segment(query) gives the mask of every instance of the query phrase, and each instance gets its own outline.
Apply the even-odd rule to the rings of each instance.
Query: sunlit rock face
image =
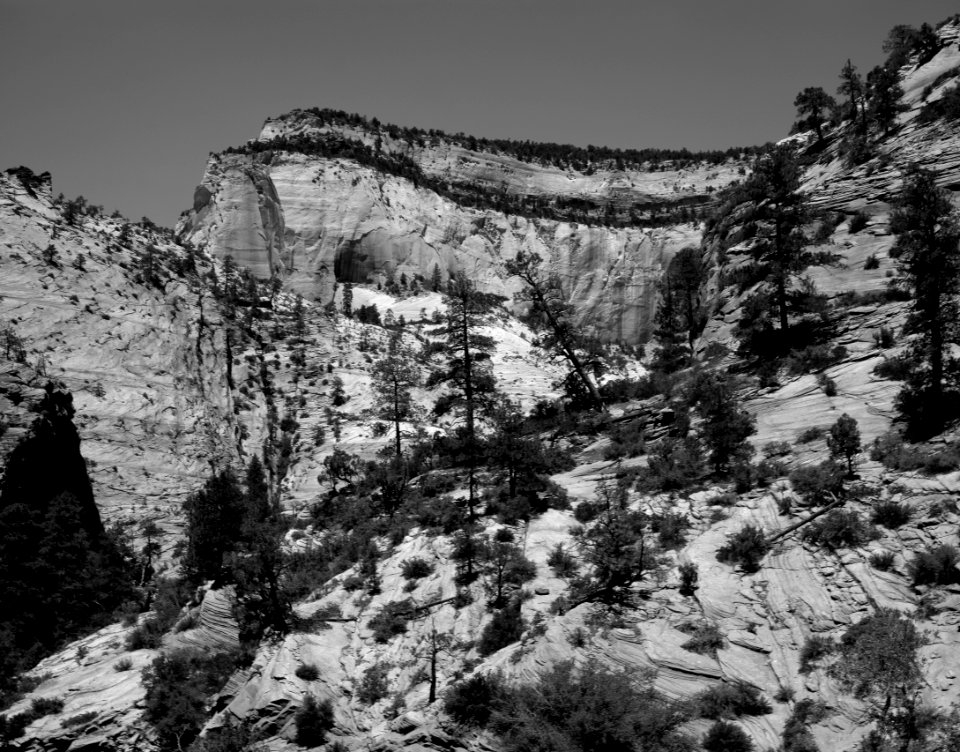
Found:
[[[253,154],[215,154],[210,158],[192,210],[184,214],[178,229],[179,236],[221,257],[229,255],[261,277],[279,273],[287,287],[323,304],[333,299],[337,283],[377,285],[391,276],[430,280],[437,266],[443,279],[461,269],[486,290],[512,296],[519,284],[506,276],[503,263],[520,252],[540,254],[551,272],[558,274],[582,324],[607,340],[633,343],[649,335],[656,296],[656,283],[665,264],[680,247],[699,243],[699,228],[692,223],[652,228],[612,227],[513,215],[489,209],[468,208],[406,178],[388,174],[348,159],[274,151]],[[439,138],[422,147],[387,138],[382,148],[411,158],[428,178],[502,192],[507,195],[583,201],[596,206],[668,207],[702,199],[739,176],[739,163],[652,172],[600,170],[590,175],[521,161],[502,155],[471,151]],[[337,132],[367,143],[374,137],[363,129],[318,124],[314,114],[299,111],[266,123],[259,139]]]

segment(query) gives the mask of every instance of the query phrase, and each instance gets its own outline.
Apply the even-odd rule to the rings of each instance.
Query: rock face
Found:
[[[649,229],[608,227],[513,215],[488,209],[468,208],[406,178],[385,173],[343,157],[325,157],[281,151],[252,154],[216,154],[211,157],[192,209],[179,223],[178,236],[220,257],[230,256],[262,278],[279,273],[287,287],[323,304],[333,299],[337,283],[377,284],[392,276],[430,280],[436,265],[444,281],[453,271],[464,270],[485,290],[510,296],[520,285],[504,274],[503,262],[522,251],[541,255],[550,271],[558,274],[582,324],[607,340],[633,343],[649,335],[656,298],[656,283],[665,263],[680,247],[699,243],[699,230],[691,224]],[[407,156],[431,179],[498,190],[505,195],[606,204],[674,206],[684,200],[700,200],[738,176],[739,163],[655,172],[601,171],[591,175],[523,162],[506,156],[470,151],[441,139],[421,148],[387,138],[381,148]],[[331,133],[369,142],[375,136],[362,129],[318,124],[311,112],[296,112],[265,124],[260,139]]]
[[[240,445],[234,417],[233,396],[227,384],[226,348],[218,305],[208,292],[166,273],[160,285],[145,284],[138,275],[140,253],[152,242],[161,252],[180,253],[168,240],[137,230],[126,244],[119,243],[120,223],[103,217],[82,217],[76,226],[64,225],[48,193],[5,173],[0,176],[0,326],[9,327],[24,344],[24,358],[33,368],[38,389],[47,377],[63,383],[73,396],[82,454],[86,459],[95,497],[105,523],[156,518],[169,533],[176,529],[182,499],[201,484],[212,466],[236,461]],[[14,425],[0,445],[8,450],[20,430]]]

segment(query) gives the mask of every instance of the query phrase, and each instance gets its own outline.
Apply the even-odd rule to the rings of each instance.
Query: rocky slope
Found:
[[[511,292],[500,263],[520,250],[537,251],[566,279],[583,321],[610,339],[634,340],[648,332],[655,280],[671,251],[700,238],[694,225],[650,230],[593,226],[466,208],[412,182],[342,158],[272,153],[214,155],[180,235],[220,258],[230,255],[262,277],[278,269],[289,289],[307,294],[306,369],[291,365],[298,345],[280,330],[289,326],[293,299],[281,294],[247,338],[226,354],[226,328],[219,308],[201,288],[171,279],[162,291],[135,281],[135,253],[115,246],[116,227],[107,219],[85,219],[82,229],[64,227],[46,193],[35,197],[15,178],[0,177],[0,318],[11,320],[27,344],[28,358],[71,386],[80,411],[79,427],[101,510],[106,517],[156,515],[174,530],[178,502],[201,483],[211,462],[238,464],[263,444],[270,408],[293,417],[291,463],[281,487],[281,502],[306,523],[308,510],[320,497],[322,463],[336,445],[368,458],[387,442],[374,431],[376,407],[370,393],[370,362],[387,337],[385,330],[321,312],[340,282],[355,281],[354,306],[372,304],[408,321],[403,338],[412,346],[424,344],[440,295],[422,291],[393,295],[375,288],[387,278],[465,269],[488,289]],[[659,580],[643,584],[638,607],[616,615],[585,603],[566,611],[551,607],[569,588],[545,563],[557,542],[573,549],[574,510],[553,510],[511,530],[538,570],[521,609],[527,628],[521,640],[481,661],[473,643],[490,618],[483,583],[473,585],[474,602],[456,604],[451,540],[413,529],[378,563],[382,591],[374,596],[352,589],[348,570],[295,606],[307,627],[263,643],[250,666],[238,671],[211,705],[210,729],[244,718],[257,725],[271,750],[293,750],[293,714],[308,694],[332,701],[337,722],[331,738],[355,750],[495,749],[494,739],[453,726],[429,700],[425,671],[433,631],[452,636],[454,646],[438,655],[439,690],[473,671],[501,670],[508,678],[527,679],[559,660],[597,658],[610,665],[650,668],[658,688],[672,698],[690,698],[706,687],[743,680],[772,700],[772,714],[737,719],[761,749],[775,749],[794,702],[808,698],[824,702],[828,713],[811,728],[820,749],[853,750],[869,726],[868,707],[846,694],[824,670],[800,673],[800,652],[810,635],[837,637],[878,606],[913,614],[923,632],[924,700],[939,710],[955,708],[960,700],[960,587],[911,587],[906,568],[917,552],[941,543],[957,544],[959,473],[894,472],[862,455],[859,480],[868,489],[846,506],[867,516],[880,500],[895,500],[911,508],[911,521],[857,548],[829,551],[789,534],[775,545],[758,572],[748,575],[715,559],[727,536],[749,522],[773,535],[808,512],[786,480],[729,499],[716,487],[692,493],[629,496],[634,507],[687,515],[692,528]],[[804,429],[829,426],[844,412],[857,419],[865,446],[890,428],[898,384],[875,376],[873,366],[900,347],[906,305],[881,296],[891,275],[889,210],[902,167],[915,158],[937,171],[942,185],[959,185],[960,146],[954,124],[919,125],[915,117],[926,86],[960,63],[957,27],[940,29],[946,46],[925,66],[904,69],[905,101],[913,107],[873,160],[850,169],[829,149],[809,169],[806,186],[814,205],[847,215],[822,243],[841,257],[841,265],[810,272],[819,289],[836,299],[848,294],[837,339],[847,354],[824,372],[837,386],[829,396],[812,374],[782,378],[778,386],[748,389],[745,405],[757,420],[756,448],[786,442],[776,450],[790,469],[827,458],[825,440],[799,441]],[[157,651],[124,651],[126,628],[116,625],[75,643],[36,667],[35,675],[52,674],[9,712],[25,709],[35,697],[64,697],[64,713],[31,724],[21,749],[148,749],[151,736],[139,713],[143,690],[138,673]],[[707,174],[572,174],[446,143],[418,146],[387,143],[386,149],[405,149],[428,175],[497,185],[514,194],[605,196],[615,187],[637,203],[704,188]],[[552,393],[558,365],[532,349],[530,332],[506,314],[492,324],[497,378],[506,393],[527,406]],[[603,461],[608,439],[579,437],[575,469],[553,476],[575,505],[596,499],[604,483],[646,460]],[[209,590],[165,646],[223,647],[237,641],[228,590]],[[730,345],[743,298],[714,275],[708,291],[714,311],[702,341]],[[382,644],[374,639],[368,620],[387,603],[408,597],[423,608],[402,634]],[[724,639],[715,657],[684,650],[688,624],[715,623]],[[319,129],[308,112],[268,121],[260,138]],[[385,669],[387,695],[371,705],[357,697],[364,673],[377,664]],[[409,588],[401,564],[416,555],[434,563],[434,572]],[[679,563],[697,564],[700,586],[693,597],[679,593]],[[307,525],[287,535],[290,549],[309,549],[323,534]],[[883,351],[874,338],[881,326],[895,330],[899,344]],[[723,249],[731,267],[746,257],[747,241]],[[893,566],[885,572],[871,565],[871,554],[892,553]],[[864,228],[852,232],[848,216],[860,209],[871,217]],[[332,376],[341,377],[347,402],[334,406]],[[708,179],[718,185],[735,177],[735,164]],[[305,663],[319,669],[314,681],[296,676]],[[53,242],[60,266],[50,266],[43,252]],[[708,722],[689,722],[687,732],[700,737]],[[420,389],[416,398],[426,409],[436,395]],[[957,80],[953,76],[927,94],[931,100]],[[65,729],[60,721],[88,713],[95,714]],[[732,367],[733,356],[720,354],[711,364]],[[643,406],[629,403],[611,411],[615,417]],[[372,139],[363,129],[346,130],[353,138]],[[880,259],[876,270],[863,268],[871,255]],[[447,427],[424,420],[429,432]]]

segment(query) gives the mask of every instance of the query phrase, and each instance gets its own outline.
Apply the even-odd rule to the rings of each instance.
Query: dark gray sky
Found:
[[[0,0],[0,168],[22,164],[54,173],[54,191],[78,195],[137,219],[144,215],[171,226],[201,179],[207,154],[255,136],[265,118],[298,107],[325,106],[379,117],[382,121],[488,136],[615,146],[712,148],[761,143],[785,136],[794,118],[792,99],[803,86],[820,85],[833,92],[840,67],[849,56],[863,72],[882,60],[881,42],[894,24],[936,23],[960,9],[945,0],[473,0]]]

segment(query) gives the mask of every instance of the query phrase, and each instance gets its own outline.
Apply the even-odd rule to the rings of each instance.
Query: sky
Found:
[[[379,117],[381,121],[483,136],[612,146],[707,149],[759,144],[786,136],[795,117],[793,98],[806,85],[835,90],[840,69],[848,57],[864,72],[883,60],[882,42],[894,24],[936,23],[960,10],[951,0],[509,0],[29,0],[0,0],[0,169],[21,165],[53,173],[54,190],[171,227],[190,204],[208,154],[255,137],[265,119],[299,107],[328,107]]]

